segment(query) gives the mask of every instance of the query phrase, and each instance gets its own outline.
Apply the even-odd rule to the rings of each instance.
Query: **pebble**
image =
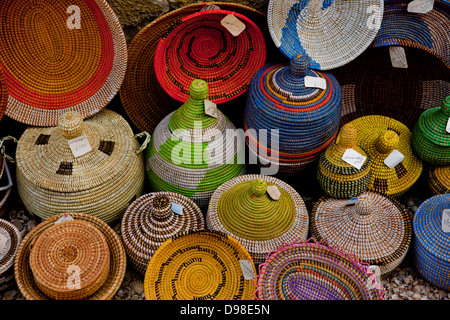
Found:
[[[417,292],[412,295],[412,299],[416,300],[420,300],[422,297],[420,293]]]

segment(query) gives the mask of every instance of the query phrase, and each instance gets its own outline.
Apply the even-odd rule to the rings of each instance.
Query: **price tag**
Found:
[[[55,225],[62,222],[68,221],[72,221],[74,220],[70,215],[66,214],[64,214],[64,216],[58,219],[55,223]]]
[[[84,135],[77,138],[68,141],[69,146],[75,158],[83,155],[91,151],[92,149],[86,136]]]
[[[441,227],[443,232],[445,233],[449,233],[450,231],[450,209],[444,209],[442,215],[442,220]]]
[[[305,76],[304,81],[305,87],[319,88],[325,90],[327,85],[326,80],[323,78],[319,77]]]
[[[430,12],[434,7],[434,0],[416,0],[409,2],[407,7],[407,11],[411,13],[420,13],[424,14]]]
[[[356,203],[358,199],[358,197],[354,197],[350,199],[349,200],[346,205],[352,205],[356,204]]]
[[[179,204],[172,202],[172,210],[175,214],[182,215],[183,215],[183,206],[182,206]]]
[[[1,234],[0,235],[0,254],[3,254],[3,252],[6,247],[6,246],[8,239],[7,237]]]
[[[389,167],[391,169],[393,168],[404,160],[405,156],[399,151],[395,149],[390,153],[388,157],[386,157],[384,161],[385,165]]]
[[[376,282],[380,284],[381,284],[381,269],[376,265],[369,265],[368,269],[366,270],[370,273],[372,273],[371,279],[375,278]]]
[[[391,62],[393,67],[396,68],[408,68],[408,66],[405,52],[403,47],[396,47],[392,46],[394,47],[389,47],[389,50]]]
[[[246,29],[246,25],[241,21],[234,15],[232,14],[228,14],[228,15],[224,17],[221,21],[221,25],[225,27],[233,36],[237,37],[240,33]]]
[[[351,165],[359,170],[362,166],[364,163],[366,159],[366,157],[362,155],[353,149],[349,147],[344,153],[342,157],[342,160]]]
[[[251,280],[255,278],[255,274],[251,261],[247,260],[239,260],[240,266],[245,280]]]
[[[205,114],[206,114],[212,117],[217,118],[218,118],[218,112],[217,105],[211,101],[209,100],[204,100]]]
[[[281,192],[279,190],[277,186],[273,185],[267,187],[267,192],[272,199],[275,200],[279,200],[280,196],[281,196]]]
[[[450,132],[450,117],[447,122],[446,130],[449,134]]]

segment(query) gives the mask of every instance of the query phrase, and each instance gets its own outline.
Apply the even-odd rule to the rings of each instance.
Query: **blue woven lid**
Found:
[[[450,194],[441,194],[432,197],[423,202],[419,207],[414,216],[413,221],[413,229],[416,242],[417,241],[431,254],[441,260],[448,261],[450,262],[450,233],[445,233],[442,229],[442,214],[444,209],[450,209]]]

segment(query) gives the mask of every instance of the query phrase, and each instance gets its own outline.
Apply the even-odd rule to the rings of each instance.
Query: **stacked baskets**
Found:
[[[428,170],[428,185],[433,195],[448,193],[450,192],[450,166],[430,166]]]
[[[3,291],[9,288],[14,282],[14,263],[17,252],[22,238],[20,233],[16,226],[10,222],[4,219],[0,219],[0,291]]]

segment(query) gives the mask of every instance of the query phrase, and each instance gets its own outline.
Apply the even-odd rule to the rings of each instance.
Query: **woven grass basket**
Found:
[[[428,174],[427,178],[428,186],[433,195],[443,194],[450,193],[450,166],[429,166],[428,170]]]
[[[358,137],[357,144],[368,153],[371,159],[371,180],[369,184],[369,189],[395,197],[399,197],[411,188],[421,175],[423,168],[422,160],[414,155],[411,146],[411,132],[404,124],[392,118],[378,115],[371,115],[358,118],[350,122],[357,130]],[[396,149],[405,156],[404,160],[399,163],[391,169],[384,163],[385,159]]]
[[[253,280],[250,275],[256,276],[256,270],[249,254],[239,242],[224,233],[204,230],[185,232],[166,240],[158,249],[150,260],[145,276],[144,285],[145,300],[252,300],[255,289]]]
[[[205,229],[205,224],[202,212],[198,206],[191,200],[183,195],[171,192],[156,192],[143,195],[137,199],[130,205],[125,213],[121,222],[121,236],[128,257],[131,264],[137,271],[144,275],[147,269],[148,264],[155,251],[168,239],[177,234],[185,231],[194,230]],[[173,208],[174,204],[182,207],[182,211]]]
[[[408,251],[412,238],[412,225],[410,217],[403,205],[391,197],[371,191],[367,191],[358,196],[356,204],[349,204],[349,199],[335,199],[327,197],[323,197],[316,202],[311,213],[311,233],[319,241],[324,240],[330,245],[339,247],[346,252],[356,255],[362,261],[372,265],[377,265],[380,269],[381,276],[386,276],[402,262]]]
[[[321,154],[317,171],[317,179],[322,190],[329,196],[333,198],[352,198],[359,195],[368,189],[371,177],[371,161],[366,152],[357,145],[357,129],[350,123],[343,126],[339,133],[336,143],[328,147]],[[365,158],[362,163],[360,168],[354,166],[343,160],[343,157],[347,152],[352,150]]]
[[[413,220],[414,242],[414,264],[419,273],[428,281],[435,286],[444,290],[450,290],[450,254],[448,249],[450,244],[450,233],[443,231],[443,224],[447,229],[450,224],[450,220],[444,210],[450,209],[450,194],[436,195],[428,199],[421,204],[415,213]]]
[[[103,284],[96,292],[85,298],[85,300],[111,300],[119,289],[125,276],[126,268],[126,254],[122,243],[116,232],[108,225],[97,217],[81,213],[72,213],[63,213],[52,216],[40,223],[27,234],[20,244],[15,260],[14,271],[17,284],[20,291],[27,300],[46,300],[50,299],[39,288],[34,278],[30,263],[30,255],[38,238],[47,230],[55,225],[55,222],[62,218],[69,216],[76,221],[87,222],[100,231],[106,239],[109,251],[110,260],[109,261],[109,271],[106,279]],[[74,272],[65,274],[67,278]],[[62,224],[67,222],[59,222]]]
[[[375,276],[370,270],[368,265],[362,262],[355,256],[345,252],[340,248],[317,242],[312,238],[307,241],[286,244],[270,254],[260,268],[257,280],[257,299],[262,300],[384,300],[384,287],[378,283]]]
[[[19,231],[15,225],[8,221],[0,218],[0,243],[2,243],[0,250],[0,291],[6,290],[11,287],[14,282],[14,263],[17,252],[22,239],[22,237]]]
[[[89,214],[111,223],[121,218],[129,204],[139,196],[143,190],[145,174],[144,158],[141,152],[147,142],[141,146],[126,120],[117,113],[104,108],[102,111],[84,121],[78,112],[68,112],[62,115],[57,127],[28,127],[18,142],[16,153],[17,171],[17,185],[20,197],[28,211],[44,219],[56,214],[69,211]],[[76,158],[69,145],[69,141],[82,138],[85,136],[92,150]]]
[[[327,70],[336,68],[353,60],[369,46],[379,30],[383,14],[384,0],[334,0],[330,1],[316,0],[270,0],[268,6],[268,26],[275,45],[289,58],[302,54],[308,57],[311,62],[311,68],[317,70]]]
[[[8,102],[9,96],[7,83],[6,81],[6,77],[2,67],[0,65],[0,120],[2,119],[5,114]]]
[[[5,114],[14,120],[34,126],[55,126],[61,114],[68,111],[79,111],[84,119],[96,113],[106,106],[117,93],[124,79],[127,62],[127,50],[125,37],[118,19],[106,0],[62,0],[55,3],[44,0],[37,0],[30,2],[19,2],[12,0],[5,0],[0,3],[0,41],[2,45],[0,49],[0,64],[4,69],[10,97]]]
[[[222,184],[214,193],[210,201],[206,217],[207,230],[214,230],[226,233],[241,243],[251,256],[256,266],[264,261],[269,253],[285,243],[291,242],[297,239],[307,240],[309,226],[309,219],[307,210],[302,198],[292,187],[281,180],[274,177],[254,174],[250,174],[234,178]],[[269,195],[269,188],[275,188],[280,193],[280,197],[276,200]]]
[[[10,197],[13,187],[14,182],[9,169],[6,158],[0,155],[0,186],[1,184],[0,191],[0,219],[4,216],[8,209],[11,202]]]

